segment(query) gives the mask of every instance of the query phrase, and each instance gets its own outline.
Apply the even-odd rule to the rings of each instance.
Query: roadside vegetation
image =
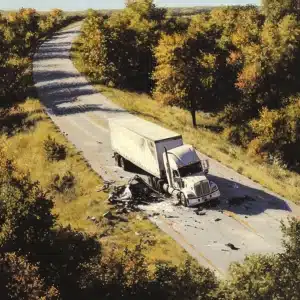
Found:
[[[262,11],[255,6],[218,8],[197,14],[190,19],[167,15],[166,10],[157,7],[150,1],[133,1],[124,11],[107,16],[91,11],[82,26],[82,33],[74,47],[74,61],[80,71],[86,74],[99,89],[111,99],[132,112],[182,133],[186,141],[192,144],[200,151],[230,167],[277,193],[297,203],[300,199],[300,164],[299,121],[300,117],[299,102],[299,77],[298,63],[300,44],[298,13],[291,0],[283,9],[276,1],[264,1]],[[273,5],[276,9],[269,9]]]
[[[106,193],[96,191],[102,181],[89,167],[82,157],[59,131],[44,112],[43,107],[35,97],[31,76],[31,54],[36,47],[29,43],[28,50],[23,50],[26,38],[39,33],[39,27],[31,27],[31,14],[37,14],[34,10],[22,10],[3,22],[0,31],[3,37],[12,32],[17,39],[0,39],[5,50],[0,52],[1,70],[7,73],[0,73],[2,87],[0,115],[0,281],[1,299],[33,299],[92,299],[170,299],[174,300],[203,299],[211,300],[224,299],[299,299],[300,253],[300,228],[299,221],[294,219],[282,227],[285,236],[284,253],[270,256],[259,255],[249,257],[244,264],[234,264],[231,269],[228,280],[220,280],[209,270],[197,265],[172,241],[147,221],[136,218],[136,214],[129,215],[128,222],[108,223],[102,216],[107,209]],[[46,17],[37,16],[38,24],[44,24],[48,30],[44,32],[44,38],[55,29],[46,20],[53,20],[53,16],[62,15],[60,22],[54,22],[56,30],[65,23],[65,18],[59,10],[55,10]],[[87,220],[87,216],[96,216],[97,224]],[[26,34],[18,35],[18,30]],[[22,65],[22,59],[26,60],[26,64]],[[14,52],[19,46],[22,50]],[[25,24],[27,29],[23,32]]]

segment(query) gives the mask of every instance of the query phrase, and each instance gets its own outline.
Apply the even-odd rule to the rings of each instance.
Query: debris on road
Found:
[[[221,221],[221,219],[220,218],[216,218],[215,221],[216,222]]]
[[[227,243],[227,244],[224,245],[228,247],[232,250],[237,250],[241,249],[237,247],[231,243]]]
[[[104,191],[108,191],[108,189],[109,189],[111,185],[115,183],[115,181],[104,181],[104,185],[101,187],[97,187],[99,188],[95,191],[99,192]]]
[[[200,216],[202,216],[206,215],[206,212],[196,211],[196,214]]]
[[[147,204],[155,202],[159,202],[163,199],[163,195],[162,195],[156,191],[143,180],[140,176],[137,175],[130,179],[126,185],[118,186],[113,186],[110,194],[109,195],[108,200],[109,204],[115,205],[119,207],[126,208],[128,212],[133,211],[139,210],[137,206],[140,204],[148,205]]]

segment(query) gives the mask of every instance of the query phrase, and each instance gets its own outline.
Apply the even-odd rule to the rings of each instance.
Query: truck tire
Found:
[[[116,166],[120,167],[120,155],[116,153],[114,154],[115,164]]]
[[[185,194],[181,192],[179,198],[180,196],[180,203],[185,207],[187,207],[187,200],[185,195],[183,195]]]
[[[163,190],[164,180],[158,180],[158,191],[161,193],[163,193]]]
[[[119,164],[121,168],[125,171],[127,170],[128,165],[127,161],[124,157],[120,156],[119,160]]]

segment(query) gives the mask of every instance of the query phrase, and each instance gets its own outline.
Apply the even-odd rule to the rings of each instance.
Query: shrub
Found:
[[[40,187],[38,182],[32,182],[28,174],[23,174],[15,168],[14,164],[10,161],[0,152],[0,242],[0,252],[13,252],[30,253],[33,255],[43,247],[47,247],[52,226],[54,226],[56,219],[51,213],[53,206],[53,201]]]
[[[46,153],[46,156],[49,161],[56,161],[63,160],[66,158],[67,152],[66,146],[57,142],[49,136],[48,136],[47,140],[44,141],[44,149]]]
[[[75,184],[75,176],[69,171],[68,171],[62,176],[58,175],[58,174],[54,176],[53,182],[51,186],[56,192],[63,193],[67,192],[74,188]]]
[[[38,267],[31,263],[24,257],[18,256],[14,253],[6,253],[0,255],[0,287],[1,299],[6,300],[20,299],[33,300],[41,299],[54,300],[59,299],[59,291],[53,286],[48,287],[40,276]]]
[[[245,125],[244,126],[240,125],[242,126],[234,126],[226,128],[223,132],[223,136],[232,143],[238,145],[245,147],[247,147],[247,146],[251,140],[252,134],[251,128],[249,126]]]
[[[289,224],[285,225],[282,222],[282,229],[284,236],[283,245],[284,249],[283,253],[271,255],[252,255],[246,258],[243,263],[235,263],[231,265],[228,281],[224,282],[223,287],[223,292],[225,299],[236,300],[243,299],[248,300],[257,299],[255,300],[274,299],[299,299],[300,289],[299,281],[300,275],[300,221],[294,218],[289,220]]]

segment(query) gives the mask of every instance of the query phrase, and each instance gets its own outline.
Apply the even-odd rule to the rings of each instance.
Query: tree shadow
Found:
[[[0,112],[0,128],[1,128],[0,132],[7,134],[8,137],[11,137],[18,133],[31,131],[30,130],[36,126],[38,122],[42,120],[44,118],[41,116],[33,116],[36,114],[43,111],[40,110],[28,113],[29,112],[25,112],[21,111],[11,114],[9,108],[7,111],[3,111],[2,115]]]
[[[210,209],[225,210],[230,211],[236,214],[244,215],[248,216],[253,215],[258,215],[264,212],[269,209],[285,211],[290,212],[292,211],[289,205],[285,200],[271,194],[265,191],[254,188],[222,177],[218,177],[213,175],[207,174],[208,179],[214,182],[218,185],[221,195],[219,201],[214,201],[210,203],[207,203],[203,206]]]
[[[137,116],[141,116],[153,119],[153,120],[160,121],[160,120],[159,118],[149,114],[140,112],[135,110],[131,111],[130,112],[130,113]]]
[[[212,132],[217,133],[221,133],[224,129],[225,128],[219,125],[202,125],[200,124],[196,126],[198,127],[196,128],[201,129],[206,129]]]

